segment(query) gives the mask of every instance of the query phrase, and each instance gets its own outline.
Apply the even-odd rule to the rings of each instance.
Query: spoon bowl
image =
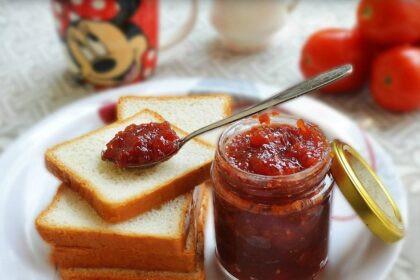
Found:
[[[136,165],[132,164],[128,166],[127,167],[127,168],[132,169],[145,169],[150,168],[163,162],[168,160],[176,154],[178,153],[178,152],[181,148],[187,141],[185,141],[185,138],[180,138],[182,139],[177,140],[177,145],[178,143],[177,149],[172,153],[168,154],[164,157],[159,160],[155,161],[152,161],[148,163],[140,164]]]

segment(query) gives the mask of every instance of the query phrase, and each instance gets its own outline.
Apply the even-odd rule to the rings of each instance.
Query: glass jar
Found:
[[[239,169],[226,158],[226,144],[235,136],[248,130],[254,126],[260,125],[258,119],[250,118],[234,124],[221,135],[212,169],[212,179],[214,187],[214,210],[217,253],[217,258],[225,273],[231,278],[246,279],[311,279],[316,278],[327,262],[331,200],[334,181],[330,173],[331,160],[329,144],[322,158],[314,165],[302,171],[290,175],[272,176],[259,175]],[[283,124],[296,125],[297,119],[290,117],[272,116],[271,124]]]

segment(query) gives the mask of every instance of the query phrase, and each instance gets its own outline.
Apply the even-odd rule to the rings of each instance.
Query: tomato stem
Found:
[[[389,86],[390,85],[392,84],[392,78],[388,75],[386,76],[385,76],[384,80],[384,84]]]
[[[310,57],[309,56],[305,56],[304,59],[304,65],[310,66],[312,63],[312,61]]]
[[[362,12],[362,17],[365,19],[369,19],[371,18],[373,14],[373,10],[371,6],[368,6],[364,8]]]

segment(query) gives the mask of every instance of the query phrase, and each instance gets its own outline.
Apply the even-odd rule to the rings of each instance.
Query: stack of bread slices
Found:
[[[181,137],[192,131],[230,115],[232,102],[230,96],[219,94],[210,95],[166,97],[151,97],[131,96],[121,97],[117,105],[118,121],[102,128],[50,148],[46,153],[46,164],[49,171],[60,179],[62,183],[51,203],[37,218],[36,227],[42,238],[52,246],[51,260],[57,267],[63,279],[128,279],[135,280],[204,279],[204,229],[208,199],[208,188],[205,181],[209,179],[209,170],[214,154],[217,137],[217,132],[208,134],[188,142],[172,159],[147,169],[120,169],[113,164],[101,160],[102,151],[115,134],[131,124],[168,121],[175,132]]]

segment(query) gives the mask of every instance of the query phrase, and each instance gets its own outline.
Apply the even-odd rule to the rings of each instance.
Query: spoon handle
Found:
[[[352,67],[350,64],[346,64],[316,76],[310,79],[304,81],[281,92],[249,108],[247,108],[231,116],[194,131],[185,137],[182,142],[184,143],[197,136],[204,133],[247,117],[271,107],[295,98],[318,89],[348,75],[352,72]]]

